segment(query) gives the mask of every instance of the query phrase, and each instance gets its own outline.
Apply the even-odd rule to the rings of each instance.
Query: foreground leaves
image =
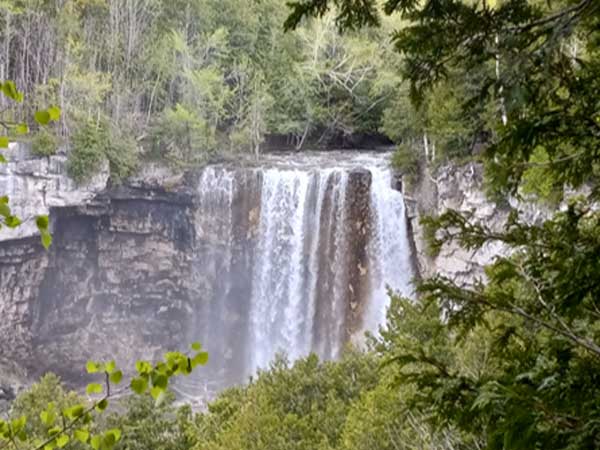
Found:
[[[27,424],[30,418],[25,414],[9,421],[0,420],[0,448],[47,450],[66,447],[72,440],[88,446],[95,450],[111,450],[120,440],[123,432],[117,427],[101,433],[94,433],[95,416],[106,411],[118,385],[122,382],[123,374],[114,361],[103,362],[89,361],[86,365],[87,372],[102,377],[102,383],[94,382],[87,385],[86,394],[90,397],[90,401],[84,402],[72,397],[65,401],[61,399],[60,405],[53,401],[49,401],[43,410],[36,414],[39,418],[39,425],[28,428]],[[207,364],[207,354],[199,350],[189,354],[178,352],[168,352],[162,361],[155,363],[147,361],[137,361],[136,366],[137,375],[131,378],[129,385],[132,392],[139,395],[150,393],[155,401],[155,406],[159,406],[165,399],[169,383],[173,377],[190,375],[196,366]],[[35,403],[40,394],[54,396],[61,390],[56,378],[50,377],[47,381],[50,385],[50,392],[33,394],[31,401]],[[194,344],[191,348],[201,350],[200,344]],[[17,409],[24,408],[19,403]]]

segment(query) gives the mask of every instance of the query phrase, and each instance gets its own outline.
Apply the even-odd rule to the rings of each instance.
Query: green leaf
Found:
[[[190,347],[191,347],[192,350],[196,351],[200,351],[202,348],[201,344],[198,342],[193,342]]]
[[[147,380],[141,377],[136,377],[131,380],[131,387],[134,392],[141,395],[142,394],[147,390],[148,384]]]
[[[151,388],[150,392],[151,396],[155,399],[157,399],[161,392],[163,392],[164,389],[161,388],[157,386],[155,386]]]
[[[62,448],[66,446],[70,440],[68,435],[64,434],[62,434],[57,438],[56,443],[59,448]]]
[[[89,394],[98,393],[98,394],[102,392],[102,387],[100,384],[96,383],[91,383],[87,385],[86,389],[86,393]]]
[[[21,221],[18,217],[14,216],[7,216],[9,217],[5,217],[5,224],[10,228],[15,228],[19,226],[22,222]]]
[[[69,408],[67,408],[63,410],[63,414],[68,418],[72,420],[77,418],[81,416],[83,414],[84,410],[84,409],[83,405],[76,405]]]
[[[195,367],[199,365],[203,365],[207,364],[208,360],[208,356],[209,356],[207,352],[201,352],[196,355],[192,360],[192,367]]]
[[[27,124],[23,123],[19,124],[15,127],[16,134],[22,134],[20,135],[26,134],[29,132],[29,128]]]
[[[96,409],[101,412],[105,410],[107,408],[108,404],[108,400],[107,399],[103,399],[97,404]]]
[[[50,120],[54,121],[58,121],[60,118],[61,114],[61,110],[57,106],[53,106],[49,108],[48,107],[47,111],[50,117]]]
[[[166,391],[163,390],[156,396],[155,401],[155,407],[157,407],[161,405],[164,401],[166,398]]]
[[[47,251],[51,245],[52,241],[52,237],[51,234],[46,232],[42,232],[41,235],[41,240],[42,244]]]
[[[7,163],[7,161],[5,157],[1,154],[0,155],[0,163]]]
[[[74,432],[74,438],[78,440],[83,443],[87,443],[87,442],[89,438],[89,431],[85,429],[76,429]]]
[[[48,432],[49,436],[54,436],[62,432],[62,428],[58,426],[56,426],[54,427],[49,429]]]
[[[96,362],[92,361],[88,361],[86,364],[86,369],[88,374],[97,373],[99,370],[98,365]]]
[[[42,422],[46,427],[50,427],[54,425],[57,415],[55,411],[55,406],[53,402],[50,402],[47,406],[46,410],[42,411],[40,414],[40,418]]]
[[[37,123],[41,125],[46,125],[50,122],[51,118],[50,113],[47,111],[41,110],[43,111],[38,111],[34,114],[34,118]]]
[[[153,377],[152,382],[153,386],[157,387],[163,390],[167,389],[168,382],[168,378],[166,375],[162,374],[158,374],[154,376]]]
[[[111,374],[109,378],[112,383],[118,384],[121,382],[123,375],[122,371],[118,370]]]
[[[115,361],[111,361],[105,364],[105,371],[109,374],[110,374],[115,370],[116,366]]]
[[[115,428],[115,429],[108,430],[106,433],[108,435],[112,435],[114,438],[114,442],[118,442],[120,440],[121,436],[121,432],[120,430]]]
[[[151,372],[152,368],[152,366],[146,361],[137,361],[135,365],[137,371],[141,374],[147,374]]]
[[[14,82],[10,80],[6,80],[2,85],[2,92],[8,97],[16,101],[17,102],[21,102],[23,99],[23,94],[18,91]]]
[[[4,217],[6,218],[11,216],[11,210],[9,206],[5,203],[0,203],[0,216]]]
[[[41,215],[37,217],[36,218],[36,225],[39,230],[47,230],[49,225],[49,220],[47,215]],[[87,373],[91,373],[93,372],[89,372]]]
[[[91,447],[95,450],[99,450],[100,449],[101,441],[101,436],[97,435],[91,438],[90,443]]]
[[[19,432],[25,428],[27,422],[27,418],[23,415],[18,418],[11,421],[12,432],[15,434],[19,433]]]
[[[9,144],[9,138],[6,136],[0,136],[0,148],[8,148]]]

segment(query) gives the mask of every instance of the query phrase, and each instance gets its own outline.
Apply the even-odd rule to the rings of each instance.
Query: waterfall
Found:
[[[267,159],[262,167],[236,168],[224,166],[209,166],[202,171],[198,183],[198,191],[196,260],[197,276],[195,282],[198,307],[194,312],[198,326],[192,337],[207,343],[215,376],[226,384],[242,381],[256,370],[267,366],[277,352],[284,352],[292,360],[313,352],[326,359],[338,357],[345,343],[367,331],[376,331],[384,322],[389,301],[387,287],[404,295],[410,295],[412,273],[403,198],[392,186],[392,173],[387,166],[387,157],[379,155],[344,155],[338,159],[327,156],[292,155],[284,160]]]

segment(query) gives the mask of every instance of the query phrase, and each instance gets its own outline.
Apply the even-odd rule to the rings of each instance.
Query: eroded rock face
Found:
[[[15,206],[15,212],[28,219],[49,209],[54,240],[49,252],[43,249],[33,227],[18,229],[19,234],[0,232],[0,315],[0,387],[4,369],[31,379],[52,370],[74,386],[85,382],[85,361],[114,359],[121,368],[132,367],[135,359],[156,359],[166,350],[186,348],[191,341],[203,341],[211,355],[211,365],[202,375],[225,385],[243,381],[256,367],[255,351],[266,352],[261,364],[279,350],[288,350],[293,358],[313,350],[328,358],[335,357],[346,342],[363,331],[363,314],[370,295],[373,257],[368,251],[375,229],[372,199],[372,172],[361,167],[336,167],[323,170],[311,166],[298,171],[256,168],[216,167],[184,175],[159,168],[148,168],[124,187],[107,187],[105,179],[90,187],[77,187],[65,176],[63,156],[33,161],[23,152],[23,158],[11,166],[4,185]],[[276,343],[265,349],[258,332],[269,327],[269,339],[291,343],[287,349]],[[292,299],[286,307],[277,301],[266,309],[272,312],[264,316],[260,311],[276,291],[283,301]],[[273,263],[271,268],[259,267],[258,261]]]
[[[433,256],[429,254],[423,228],[420,223],[420,218],[425,215],[439,215],[451,208],[471,216],[474,221],[484,224],[491,229],[500,230],[506,223],[510,208],[492,201],[486,197],[483,187],[483,167],[475,162],[460,166],[452,165],[442,166],[433,173],[425,170],[418,184],[409,188],[409,192],[406,196],[409,216],[413,232],[413,236],[420,275],[426,277],[436,274],[448,277],[459,283],[470,283],[477,279],[484,279],[484,267],[492,262],[498,256],[507,255],[508,249],[499,242],[489,243],[474,251],[465,250],[455,243],[445,244],[437,255]],[[514,199],[509,199],[509,205],[519,210],[522,219],[529,223],[537,223],[550,215],[551,211],[539,204],[520,202]]]
[[[9,196],[11,209],[23,222],[21,226],[15,229],[0,229],[0,241],[36,235],[35,216],[48,213],[51,208],[86,204],[106,188],[109,174],[107,161],[103,166],[102,170],[87,183],[78,185],[67,176],[67,157],[63,154],[40,158],[32,155],[28,146],[21,144],[11,144],[9,150],[3,153],[9,163],[0,164],[0,194]]]
[[[43,251],[35,238],[13,241],[8,245],[2,245],[2,268],[0,272],[0,285],[7,296],[0,304],[5,319],[0,326],[0,334],[3,338],[13,336],[5,349],[34,377],[47,370],[58,372],[68,381],[79,384],[86,361],[92,357],[102,360],[114,359],[124,365],[140,358],[154,358],[166,348],[177,348],[186,338],[192,306],[189,285],[191,266],[188,250],[193,244],[194,235],[190,212],[191,198],[186,195],[131,191],[114,193],[92,206],[53,208],[51,216],[53,227],[54,242],[49,252]]]

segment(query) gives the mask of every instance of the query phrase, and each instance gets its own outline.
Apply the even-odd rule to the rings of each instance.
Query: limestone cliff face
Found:
[[[67,157],[63,154],[40,158],[32,155],[28,146],[21,144],[11,144],[9,149],[3,154],[9,162],[0,165],[0,195],[7,195],[10,199],[10,205],[14,213],[18,215],[23,222],[21,226],[15,229],[3,229],[0,233],[0,241],[35,235],[36,231],[35,222],[35,216],[49,213],[50,208],[80,205],[89,202],[100,192],[106,188],[109,175],[107,162],[100,172],[84,185],[78,185],[67,176]]]
[[[310,335],[307,348],[332,350],[361,330],[363,313],[370,290],[371,255],[367,253],[374,231],[371,193],[372,175],[368,169],[358,169],[273,173],[268,183],[260,170],[241,168],[183,174],[174,174],[159,168],[147,168],[124,186],[109,186],[106,171],[85,186],[77,186],[66,175],[64,156],[38,159],[30,157],[26,149],[12,148],[10,165],[0,166],[0,192],[9,195],[13,208],[27,223],[15,231],[0,229],[0,389],[8,372],[13,380],[34,379],[45,371],[55,371],[74,386],[85,382],[85,361],[114,359],[122,368],[141,358],[153,359],[170,349],[181,349],[196,339],[208,344],[211,357],[211,377],[224,384],[242,381],[252,365],[253,322],[265,320],[265,327],[274,327],[249,300],[257,296],[257,282],[276,289],[296,289],[285,280],[269,279],[270,271],[256,272],[256,251],[279,258],[278,263],[300,268],[297,275],[290,273],[288,279],[312,285],[315,293],[314,318],[297,319]],[[43,250],[33,224],[35,215],[49,211],[54,242],[49,251]],[[276,331],[272,339],[288,339],[298,324],[287,323],[291,330]],[[307,276],[307,267],[316,266],[322,282]],[[297,307],[306,297],[300,292],[288,308]],[[264,191],[266,183],[274,189],[269,198]],[[298,248],[294,240],[300,236],[304,239]],[[341,302],[333,309],[332,296]],[[317,255],[314,263],[309,261],[310,254]],[[276,215],[267,220],[266,211]],[[297,332],[297,340],[306,336]]]
[[[417,184],[407,187],[405,197],[415,245],[416,258],[420,274],[425,277],[435,274],[440,274],[461,283],[467,283],[484,277],[483,268],[492,262],[495,257],[507,254],[507,250],[501,243],[491,243],[475,251],[468,251],[453,243],[444,245],[438,255],[433,256],[429,254],[423,228],[420,224],[420,218],[425,215],[439,215],[450,208],[471,216],[473,220],[483,224],[492,229],[502,229],[508,217],[509,208],[492,201],[486,197],[483,186],[483,167],[476,162],[463,165],[445,165],[432,172],[425,170]],[[539,204],[519,202],[509,198],[509,206],[519,209],[522,219],[530,223],[536,223],[550,215],[551,211]]]
[[[184,340],[191,309],[189,290],[190,256],[187,251],[194,237],[190,213],[191,199],[183,195],[130,190],[118,190],[88,206],[53,208],[51,212],[54,241],[49,253],[42,249],[36,237],[14,240],[0,246],[0,288],[3,295],[0,307],[4,319],[0,325],[0,334],[4,343],[3,356],[19,362],[31,376],[38,376],[40,370],[56,371],[72,382],[77,382],[86,361],[93,355],[99,359],[116,359],[118,363],[126,364],[137,358],[153,358],[157,349],[175,348]]]

